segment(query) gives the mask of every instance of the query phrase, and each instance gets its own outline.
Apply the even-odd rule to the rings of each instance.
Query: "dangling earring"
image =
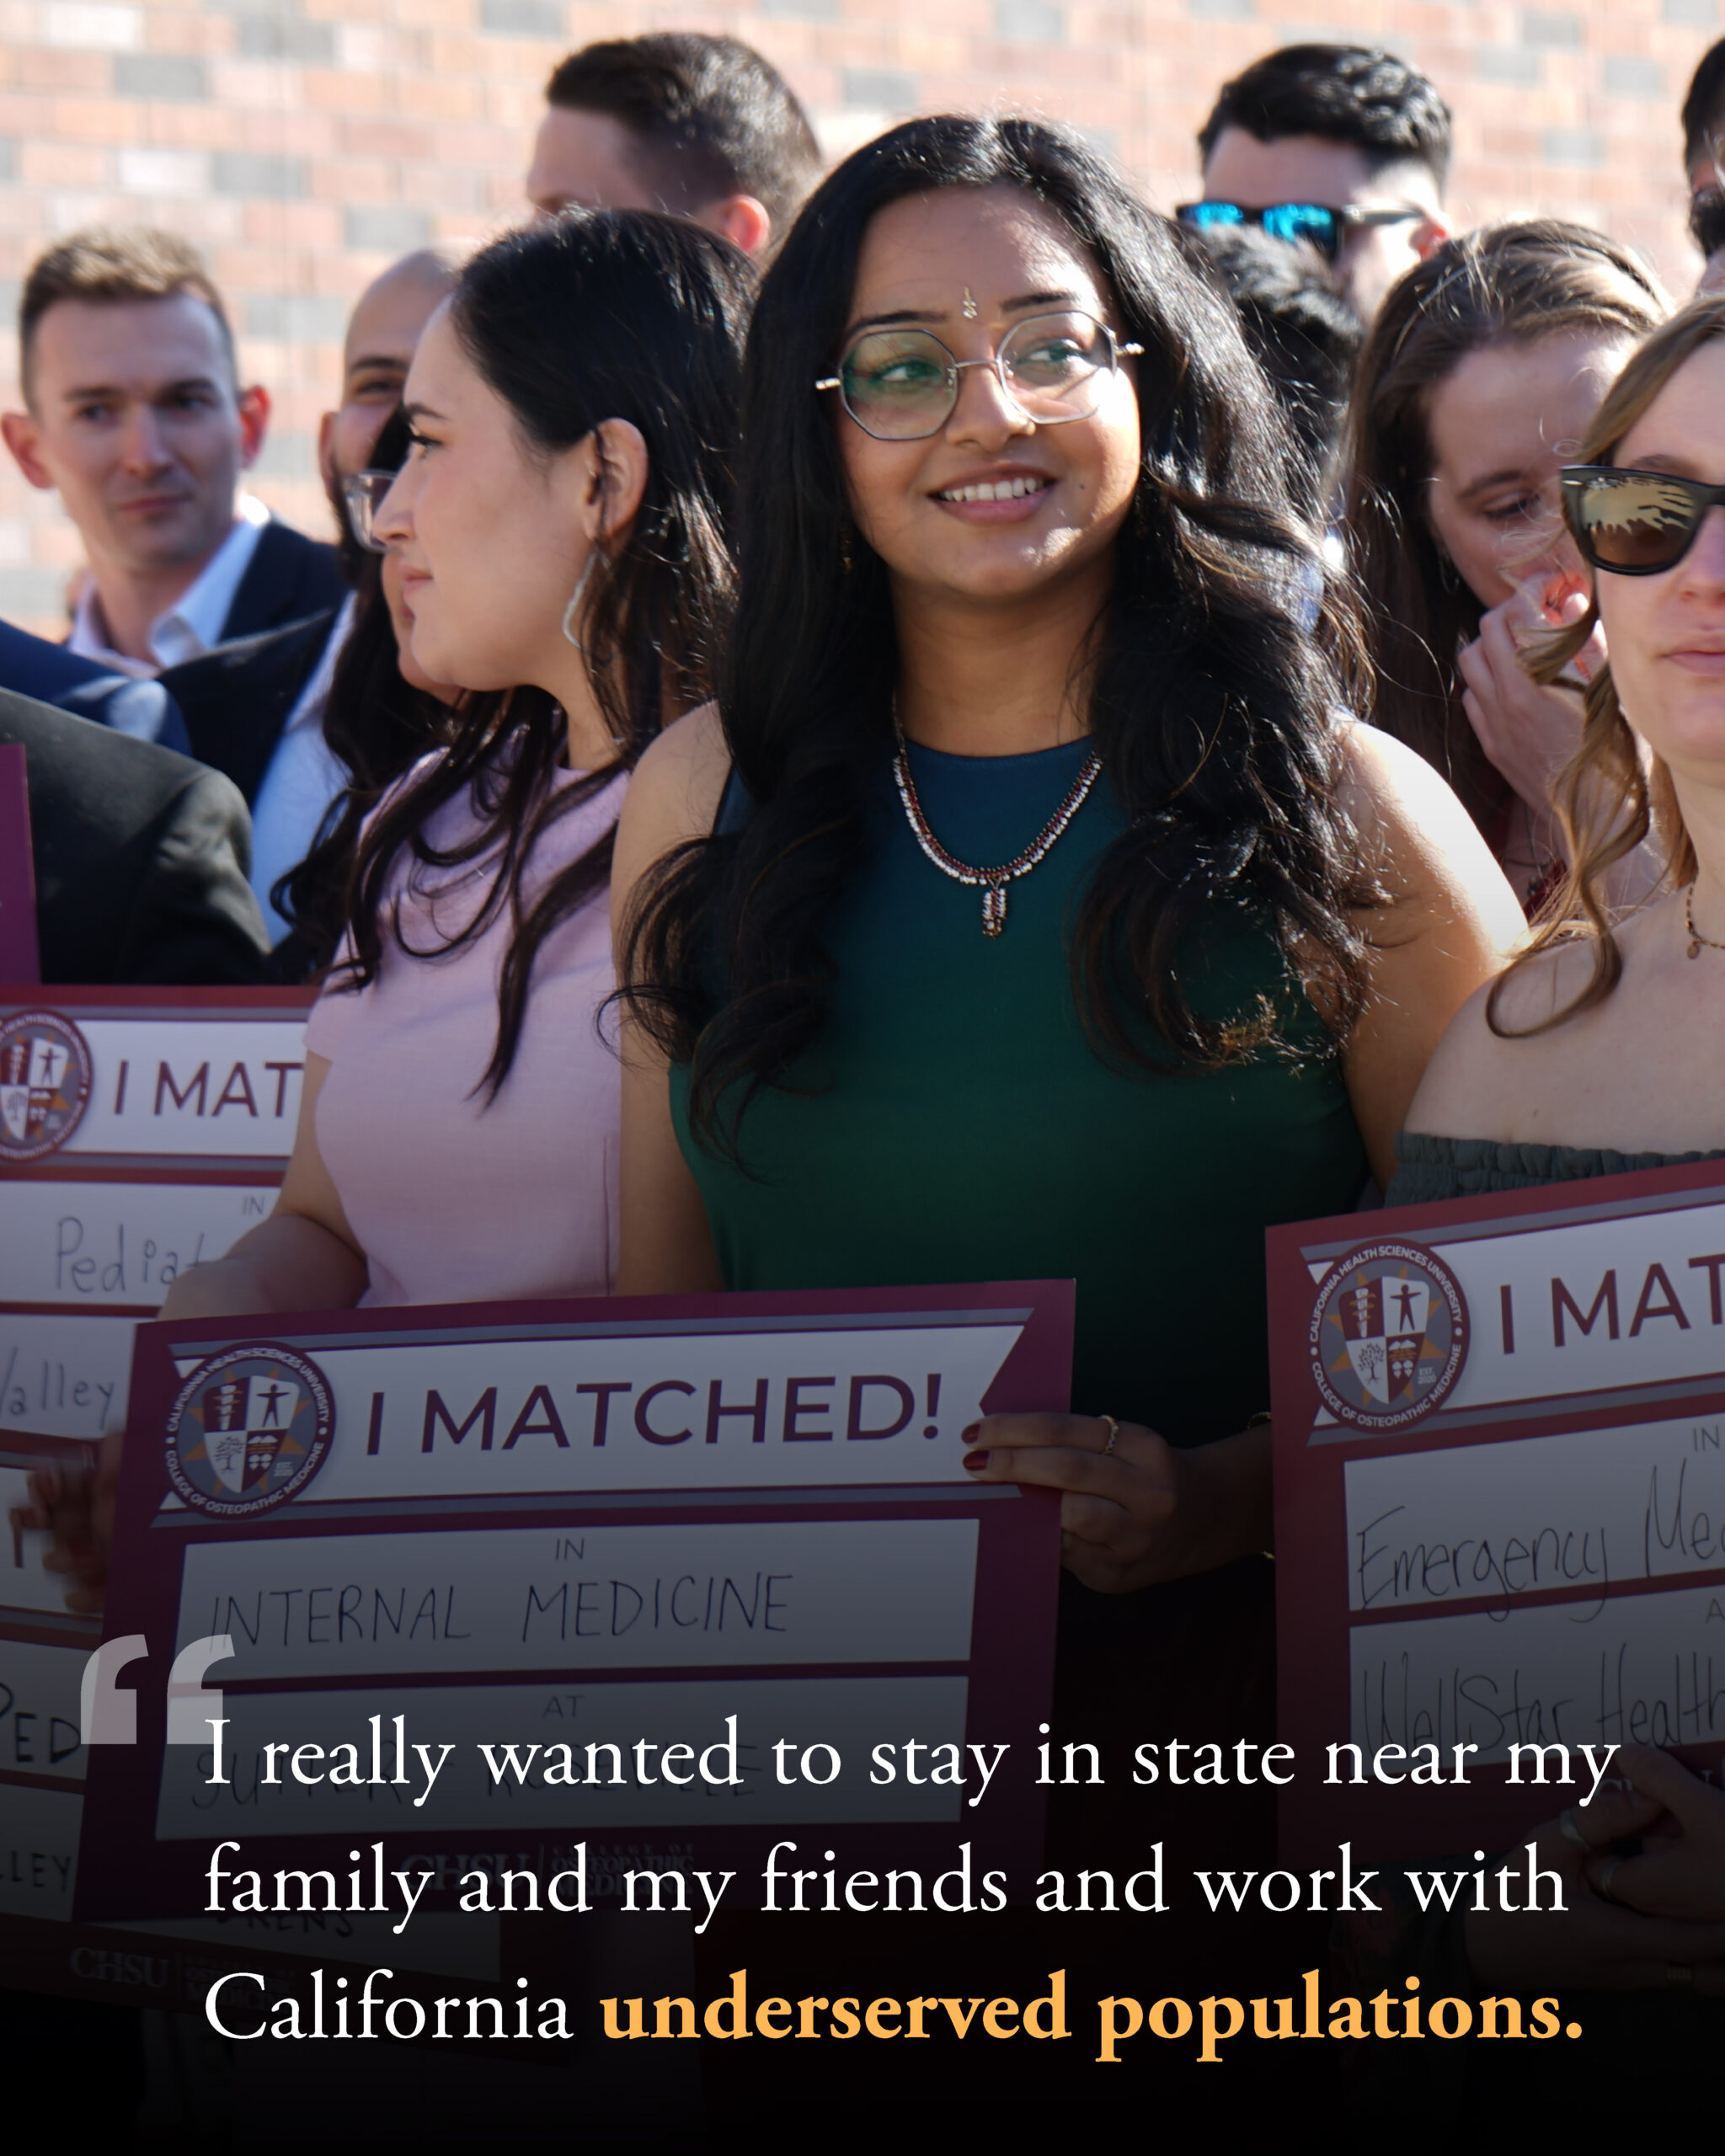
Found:
[[[853,573],[854,563],[848,530],[841,534],[839,552],[841,573],[847,576]]]
[[[563,637],[585,659],[590,656],[585,647],[576,634],[573,625],[579,611],[595,563],[600,555],[596,544],[590,551],[573,593],[563,612],[561,627]]]

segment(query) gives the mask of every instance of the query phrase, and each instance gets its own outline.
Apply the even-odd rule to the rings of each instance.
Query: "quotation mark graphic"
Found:
[[[137,1693],[119,1688],[115,1680],[122,1670],[150,1656],[147,1636],[130,1635],[104,1642],[88,1657],[81,1680],[80,1718],[83,1743],[134,1747],[137,1742]],[[210,1741],[210,1724],[222,1715],[223,1696],[219,1689],[205,1689],[202,1680],[211,1666],[234,1655],[231,1635],[205,1636],[184,1646],[173,1662],[168,1682],[166,1742],[170,1745],[205,1745]]]

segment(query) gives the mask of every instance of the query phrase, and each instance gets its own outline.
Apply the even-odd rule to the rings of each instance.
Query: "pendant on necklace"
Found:
[[[1004,882],[985,885],[982,905],[982,926],[985,937],[996,937],[1002,932],[1007,910],[1007,887]]]
[[[1701,948],[1701,943],[1698,937],[1692,937],[1688,945],[1687,956],[1689,959],[1693,960],[1698,958]]]

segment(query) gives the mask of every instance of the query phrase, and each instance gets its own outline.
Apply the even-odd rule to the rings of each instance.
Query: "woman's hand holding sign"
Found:
[[[1613,1766],[1632,1783],[1636,1796],[1618,1801],[1659,1807],[1659,1817],[1646,1833],[1640,1853],[1625,1857],[1604,1849],[1588,1857],[1585,1868],[1591,1886],[1607,1900],[1651,1917],[1725,1925],[1725,1793],[1688,1771],[1666,1752],[1637,1746],[1619,1750]],[[1587,1840],[1597,1849],[1598,1832],[1583,1826]],[[1717,1988],[1725,1990],[1725,1972]]]
[[[1632,1784],[1628,1790],[1603,1790],[1591,1804],[1572,1807],[1542,1830],[1536,1841],[1536,1862],[1564,1878],[1563,1912],[1487,1911],[1466,1917],[1466,1948],[1477,1979],[1487,1989],[1520,1991],[1552,1983],[1595,1990],[1668,1988],[1725,1997],[1725,1795],[1689,1772],[1669,1754],[1649,1747],[1620,1748],[1611,1767]]]
[[[1020,1413],[988,1416],[964,1431],[964,1467],[975,1479],[1048,1486],[1061,1491],[1063,1562],[1084,1584],[1101,1593],[1124,1593],[1218,1566],[1269,1545],[1271,1540],[1270,1442],[1267,1426],[1208,1444],[1178,1449],[1147,1427],[1097,1416]]]
[[[11,1520],[15,1531],[46,1532],[53,1539],[42,1560],[45,1570],[65,1577],[67,1609],[78,1614],[99,1614],[104,1608],[122,1433],[115,1428],[105,1434],[93,1466],[54,1461],[34,1470],[29,1479],[29,1503],[13,1508]]]

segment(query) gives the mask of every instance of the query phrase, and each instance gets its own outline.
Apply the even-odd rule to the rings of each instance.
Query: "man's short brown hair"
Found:
[[[92,227],[56,243],[34,264],[23,283],[19,311],[21,384],[27,401],[29,396],[32,349],[36,327],[51,307],[67,299],[99,303],[192,296],[207,305],[216,319],[231,363],[235,360],[233,337],[222,297],[198,250],[179,237],[159,228]]]
[[[672,210],[687,212],[722,196],[746,193],[761,201],[772,220],[774,243],[782,238],[821,173],[820,147],[803,107],[775,68],[754,49],[729,36],[679,31],[594,43],[569,56],[553,70],[545,93],[551,107],[607,115],[622,123],[633,139],[638,176]]]

